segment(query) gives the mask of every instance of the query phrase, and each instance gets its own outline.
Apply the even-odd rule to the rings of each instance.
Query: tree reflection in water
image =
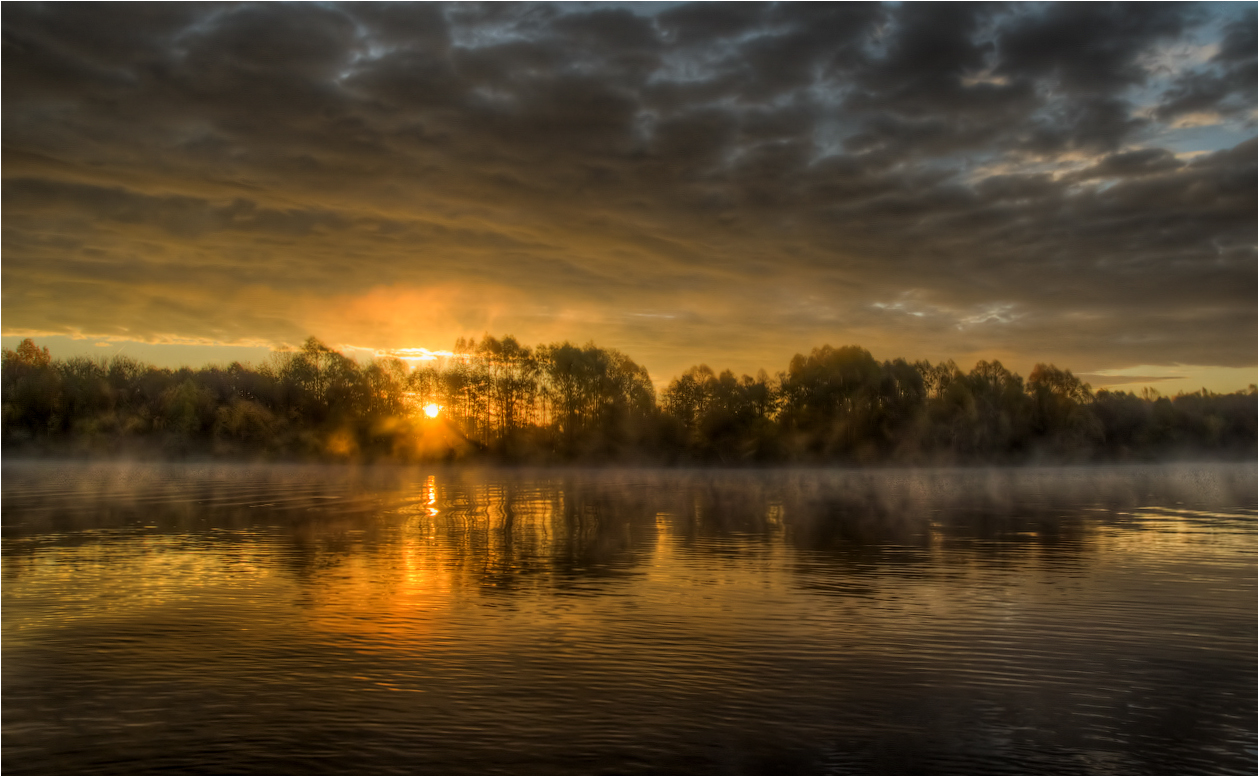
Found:
[[[657,769],[667,771],[1087,771],[1094,762],[1133,771],[1253,767],[1255,664],[1255,472],[1245,465],[999,470],[590,471],[40,464],[4,464],[4,757],[30,771],[141,770],[392,771]],[[323,742],[315,751],[283,742]]]

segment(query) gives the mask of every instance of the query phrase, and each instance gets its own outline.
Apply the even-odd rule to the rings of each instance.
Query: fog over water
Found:
[[[1069,468],[896,470],[555,470],[24,462],[3,464],[3,761],[9,773],[315,773],[890,772],[1253,773],[1256,768],[1256,472],[1253,463]]]

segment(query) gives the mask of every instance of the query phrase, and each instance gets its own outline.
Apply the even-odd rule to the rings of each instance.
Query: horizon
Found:
[[[1232,393],[1257,382],[1255,7],[1251,5],[923,5],[601,4],[218,6],[160,4],[135,7],[7,5],[3,10],[3,347],[31,338],[58,357],[128,355],[160,367],[254,362],[312,335],[357,358],[407,349],[449,350],[457,338],[512,334],[525,344],[589,341],[624,352],[648,370],[658,390],[694,364],[753,376],[821,345],[866,347],[877,359],[953,360],[963,369],[994,358],[1023,376],[1039,361],[1071,370],[1098,390]]]
[[[23,341],[29,339],[38,347],[47,349],[54,360],[85,356],[94,360],[107,362],[120,355],[159,369],[226,367],[236,362],[248,368],[259,368],[274,355],[301,351],[301,346],[286,344],[277,348],[192,345],[166,345],[168,351],[157,350],[158,359],[145,358],[145,348],[162,349],[162,345],[126,343],[94,343],[95,348],[81,348],[60,354],[54,346],[67,338],[46,338],[55,341],[53,346],[34,338],[2,337],[0,347],[11,352]],[[1203,392],[1218,394],[1243,393],[1256,387],[1254,381],[1238,388],[1221,390],[1205,384],[1209,381],[1221,385],[1240,374],[1242,380],[1249,376],[1243,371],[1219,369],[1197,372],[1195,377],[1169,375],[1153,376],[1136,374],[1149,368],[1137,367],[1116,375],[1102,375],[1076,372],[1068,365],[1047,364],[1073,374],[1095,392],[1104,391],[1139,394],[1148,389],[1167,397]],[[392,353],[366,348],[326,344],[334,351],[348,357],[361,366],[376,361],[399,360],[409,372],[428,364],[441,368],[456,354],[452,351],[421,348],[400,350],[424,352],[418,355]],[[659,394],[681,375],[661,377],[649,372],[654,390]],[[924,361],[893,355],[872,354],[876,361],[889,362],[902,359],[913,365]],[[181,355],[199,351],[214,358],[198,362],[179,359]],[[709,367],[717,374],[729,369],[700,361],[692,367]],[[784,374],[783,369],[762,368],[755,373],[764,372],[772,378]],[[782,367],[794,356],[807,356],[813,348],[784,357]],[[1025,376],[1031,372],[1004,365],[1016,375]],[[952,362],[965,373],[974,365]],[[522,343],[525,347],[535,348],[543,343]],[[1165,371],[1176,371],[1178,366],[1158,368]],[[582,346],[587,344],[567,340],[562,342]]]

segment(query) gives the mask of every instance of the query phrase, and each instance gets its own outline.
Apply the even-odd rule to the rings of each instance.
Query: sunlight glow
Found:
[[[467,354],[459,354],[446,350],[432,350],[425,348],[396,348],[392,349],[376,349],[373,354],[378,358],[396,358],[406,363],[412,368],[417,367],[419,363],[436,361],[440,359],[467,359]]]
[[[439,415],[441,408],[439,405],[430,403],[424,407],[424,413],[430,418],[435,418]]]

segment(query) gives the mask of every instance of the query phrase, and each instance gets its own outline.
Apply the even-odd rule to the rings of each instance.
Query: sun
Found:
[[[430,418],[436,418],[439,414],[441,410],[441,406],[434,404],[428,404],[423,409],[425,414]]]

